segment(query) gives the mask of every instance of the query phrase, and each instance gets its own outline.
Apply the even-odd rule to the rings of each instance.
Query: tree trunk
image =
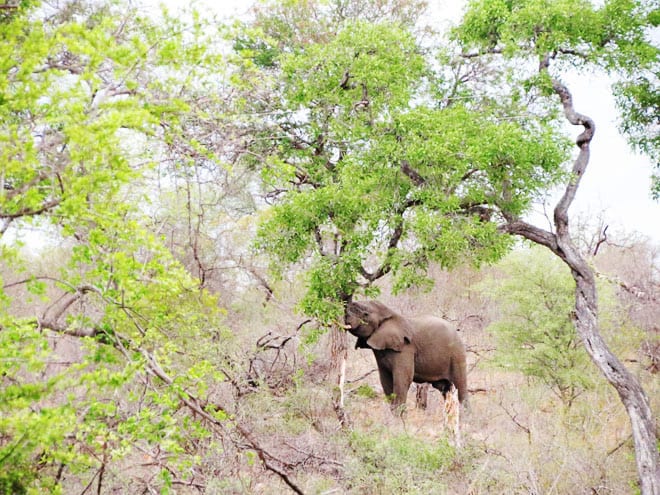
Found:
[[[660,457],[658,453],[655,423],[648,399],[639,382],[610,350],[600,334],[598,327],[598,310],[595,277],[592,269],[576,248],[570,237],[568,212],[590,159],[590,144],[595,132],[594,122],[588,117],[575,111],[570,90],[558,80],[553,80],[553,89],[560,99],[566,119],[573,125],[583,126],[584,130],[576,139],[579,152],[573,165],[572,176],[554,210],[555,233],[541,229],[516,218],[507,217],[507,224],[503,227],[504,231],[521,236],[538,244],[546,246],[569,266],[576,284],[575,309],[575,327],[590,357],[610,384],[615,388],[627,412],[631,423],[641,495],[660,495]],[[548,55],[540,61],[540,72],[547,71],[552,56]]]
[[[428,400],[429,384],[427,383],[416,384],[416,407],[422,410],[426,410],[428,406]]]
[[[627,412],[631,422],[640,487],[642,495],[660,495],[660,465],[658,461],[657,440],[654,421],[648,398],[635,376],[631,373],[609,349],[598,330],[597,315],[597,299],[593,272],[585,277],[583,273],[573,270],[573,276],[576,282],[576,328],[589,355],[609,382],[616,390]]]
[[[350,426],[350,420],[344,406],[344,390],[346,374],[346,365],[348,350],[348,343],[347,332],[343,329],[335,325],[331,330],[331,366],[332,372],[336,377],[336,385],[333,398],[333,406],[340,424],[343,427]]]

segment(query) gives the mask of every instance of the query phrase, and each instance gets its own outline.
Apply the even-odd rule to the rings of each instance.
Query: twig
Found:
[[[601,235],[594,249],[593,255],[594,257],[597,255],[601,245],[602,244],[607,241],[607,235],[606,233],[609,226],[610,225],[606,225],[603,230]]]
[[[517,419],[518,413],[514,411],[513,415],[500,400],[499,406],[504,410],[507,415],[515,425],[525,432],[527,433],[528,441],[531,445],[532,442],[531,437],[531,432],[530,428],[524,425],[519,421]]]
[[[307,456],[306,460],[301,462],[302,464],[308,459],[314,459],[322,462],[320,464],[330,464],[342,467],[345,465],[338,461],[332,459],[324,458],[326,457],[321,457],[314,453],[305,451],[295,446],[290,444],[289,442],[284,442],[288,447],[297,452],[303,454]]]
[[[91,478],[89,482],[83,489],[80,493],[80,495],[84,495],[91,487],[94,481],[99,474],[101,470],[97,470],[99,471],[96,471],[92,478]]]
[[[615,453],[629,441],[631,440],[632,436],[632,434],[630,434],[620,442],[613,448],[609,450],[606,454],[606,458],[614,454]]]
[[[347,380],[346,383],[349,384],[355,383],[360,381],[364,379],[370,375],[376,372],[376,368],[374,368],[372,369],[366,373],[356,378],[351,380]]]

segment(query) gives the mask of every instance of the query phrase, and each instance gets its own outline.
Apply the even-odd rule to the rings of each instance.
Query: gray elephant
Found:
[[[349,302],[346,308],[345,317],[345,328],[352,334],[357,337],[356,348],[367,348],[372,349],[377,362],[380,379],[384,393],[392,399],[391,408],[396,411],[405,405],[409,388],[412,382],[419,383],[429,383],[446,397],[452,384],[457,388],[459,401],[462,405],[466,405],[467,391],[466,351],[455,327],[446,320],[432,316],[424,316],[412,318],[403,317],[379,302],[375,301]]]

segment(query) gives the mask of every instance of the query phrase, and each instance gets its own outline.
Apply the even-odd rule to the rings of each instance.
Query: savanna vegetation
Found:
[[[609,232],[605,222],[576,222],[569,210],[588,164],[596,126],[563,80],[593,72],[612,79],[620,130],[635,150],[658,160],[658,1],[471,0],[454,27],[422,0],[268,0],[257,4],[241,19],[215,19],[206,8],[171,11],[124,0],[19,1],[0,5],[0,494],[207,493],[517,493],[660,494],[657,417],[660,406],[659,247],[633,232]],[[434,313],[456,322],[468,348],[470,410],[462,419],[462,445],[446,430],[438,392],[410,394],[406,416],[394,417],[383,399],[372,353],[356,349],[339,324],[346,301],[375,296],[403,314]],[[545,202],[552,212],[542,228],[527,220],[532,207]],[[643,194],[659,194],[658,180]]]

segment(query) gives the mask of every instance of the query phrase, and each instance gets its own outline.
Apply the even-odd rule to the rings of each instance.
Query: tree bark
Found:
[[[348,343],[347,332],[335,324],[331,330],[331,364],[333,373],[336,377],[336,387],[333,399],[333,405],[341,427],[346,427],[350,426],[350,419],[344,405],[344,390],[346,378],[346,366],[348,350]]]
[[[599,332],[597,294],[594,272],[574,244],[569,233],[568,210],[574,198],[590,158],[590,143],[596,130],[592,120],[574,110],[571,93],[563,84],[555,80],[552,87],[563,105],[565,116],[571,124],[584,126],[584,131],[577,137],[576,144],[580,149],[573,166],[572,176],[554,211],[555,233],[545,231],[518,219],[509,218],[504,230],[523,237],[547,247],[568,265],[576,284],[575,301],[575,328],[590,357],[610,384],[615,388],[627,412],[631,423],[639,481],[642,495],[660,495],[660,457],[656,446],[657,438],[655,423],[648,398],[639,382],[611,351]],[[540,70],[548,70],[549,56],[540,63]]]
[[[573,270],[573,276],[576,282],[576,328],[588,353],[611,385],[615,388],[627,412],[631,422],[640,487],[642,495],[660,495],[660,466],[656,444],[657,439],[654,420],[648,398],[638,381],[611,351],[598,331],[596,289],[591,275],[586,277]]]

